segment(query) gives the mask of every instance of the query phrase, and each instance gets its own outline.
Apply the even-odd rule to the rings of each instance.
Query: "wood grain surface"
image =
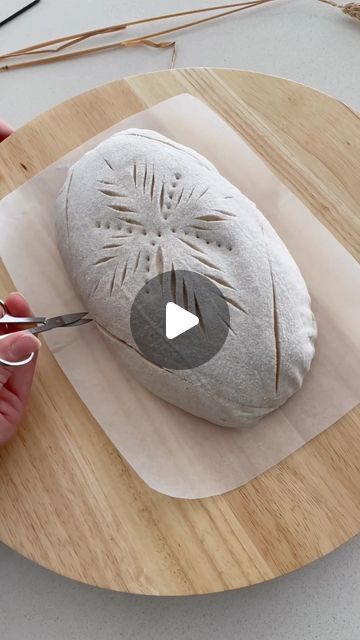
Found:
[[[178,500],[156,493],[145,485],[111,444],[74,391],[49,351],[44,345],[26,414],[17,438],[0,452],[0,540],[43,566],[74,579],[115,590],[154,595],[187,595],[221,591],[250,585],[283,575],[327,554],[360,531],[360,407],[272,469],[241,488],[218,497],[201,500]],[[26,125],[0,146],[0,198],[73,148],[123,118],[177,94],[187,92],[203,99],[236,129],[355,257],[360,260],[360,116],[347,106],[309,88],[281,79],[236,70],[212,69],[184,69],[128,78],[96,89],[60,105]],[[0,298],[14,288],[4,266],[0,264]]]

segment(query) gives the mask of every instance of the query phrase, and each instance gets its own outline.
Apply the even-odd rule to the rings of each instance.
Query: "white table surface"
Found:
[[[172,599],[131,596],[104,591],[70,581],[42,569],[0,545],[0,635],[5,640],[123,639],[146,640],[290,640],[358,640],[360,625],[360,542],[358,538],[311,566],[278,580],[252,588],[212,596]],[[272,5],[249,11],[177,36],[177,66],[212,66],[235,67],[278,75],[304,83],[333,95],[360,110],[360,24],[344,17],[341,13],[315,0],[279,0]],[[168,68],[171,52],[138,48],[125,51],[117,51],[65,63],[0,74],[0,116],[17,127],[61,101],[98,85],[129,75]],[[0,29],[0,53],[37,41],[135,18],[190,8],[219,4],[219,0],[112,0],[41,0],[39,5]]]

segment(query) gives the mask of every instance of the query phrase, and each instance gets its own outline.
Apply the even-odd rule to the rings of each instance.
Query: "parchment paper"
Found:
[[[55,243],[53,220],[54,201],[69,167],[86,151],[117,131],[131,127],[150,128],[192,147],[209,158],[225,176],[245,193],[267,217],[287,246],[298,264],[308,285],[319,330],[316,354],[310,374],[306,378],[302,389],[280,409],[263,419],[257,426],[238,430],[220,428],[194,417],[160,400],[138,385],[115,360],[93,324],[70,330],[57,330],[44,335],[46,342],[79,395],[125,459],[152,488],[175,497],[196,498],[219,494],[242,485],[286,457],[339,419],[360,402],[360,266],[333,236],[279,180],[241,138],[223,120],[200,101],[188,95],[180,95],[127,119],[100,134],[64,157],[0,202],[0,255],[16,286],[28,299],[35,314],[47,316],[81,310],[83,306],[66,275]]]

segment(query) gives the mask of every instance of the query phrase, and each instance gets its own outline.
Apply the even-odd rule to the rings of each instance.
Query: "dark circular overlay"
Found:
[[[230,315],[227,303],[220,289],[206,277],[194,272],[185,270],[174,270],[160,274],[153,278],[140,289],[132,304],[130,322],[133,337],[141,353],[152,362],[164,368],[176,370],[191,369],[204,364],[217,354],[222,347],[227,337],[230,326]],[[166,305],[169,301],[174,303],[198,317],[200,323],[171,340],[166,337]]]

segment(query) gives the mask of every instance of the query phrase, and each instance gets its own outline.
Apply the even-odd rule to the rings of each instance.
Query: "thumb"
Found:
[[[0,358],[6,361],[15,363],[25,359],[33,352],[37,353],[41,345],[40,342],[34,335],[24,332],[16,332],[3,338],[0,337]],[[14,371],[10,365],[2,365],[0,362],[0,387],[6,383]]]

